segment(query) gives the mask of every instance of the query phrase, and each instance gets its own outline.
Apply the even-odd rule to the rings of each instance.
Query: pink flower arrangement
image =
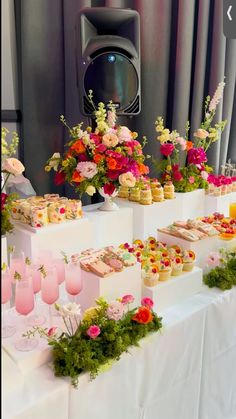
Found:
[[[207,157],[205,152],[203,148],[201,147],[197,148],[191,148],[188,152],[188,162],[189,164],[193,164],[195,165],[200,164],[204,162],[207,162]]]
[[[95,339],[100,335],[101,331],[99,326],[95,325],[91,325],[88,329],[87,331],[87,335],[92,339]]]
[[[121,303],[124,305],[130,304],[134,302],[134,298],[133,295],[124,295],[121,300]]]
[[[117,301],[114,301],[108,306],[106,314],[107,314],[108,319],[117,321],[121,319],[123,317],[124,313],[124,306],[121,302]]]
[[[145,298],[142,298],[141,303],[141,305],[150,308],[148,309],[152,309],[154,306],[154,302],[151,298],[147,297],[143,297]]]

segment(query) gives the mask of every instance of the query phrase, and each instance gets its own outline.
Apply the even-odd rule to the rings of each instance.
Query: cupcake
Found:
[[[171,267],[171,261],[169,258],[165,258],[158,261],[159,276],[159,280],[161,281],[165,281],[169,279],[171,275],[172,268]]]
[[[189,272],[193,270],[195,259],[195,253],[191,250],[184,250],[183,255],[183,271],[185,271]]]
[[[151,205],[152,203],[152,196],[151,189],[149,185],[146,185],[140,192],[140,204],[145,205]]]
[[[154,264],[150,265],[148,265],[143,269],[142,274],[143,280],[145,285],[149,287],[153,287],[153,286],[157,285],[159,279],[158,266]]]
[[[182,274],[183,270],[183,261],[181,257],[179,256],[175,256],[171,261],[172,271],[171,275],[174,276],[178,276]]]
[[[134,187],[130,189],[129,200],[135,202],[140,202],[141,193],[140,192],[140,188],[138,187]]]
[[[120,199],[121,198],[125,198],[128,199],[129,197],[129,187],[125,186],[120,186],[118,195]]]
[[[170,181],[168,182],[166,182],[164,186],[164,198],[167,199],[171,199],[175,198],[175,194],[174,193],[175,191],[173,183]]]

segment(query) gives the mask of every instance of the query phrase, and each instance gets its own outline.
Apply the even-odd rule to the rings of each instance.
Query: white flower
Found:
[[[15,176],[22,174],[23,171],[24,173],[25,168],[21,162],[18,159],[14,158],[8,158],[4,161],[3,166],[3,170]]]
[[[54,171],[57,171],[59,163],[61,157],[59,152],[55,152],[50,159],[48,165],[49,167],[54,169]]]
[[[127,172],[125,173],[120,175],[119,178],[119,182],[121,186],[132,187],[134,187],[136,182],[136,179],[132,173],[133,172]]]
[[[110,111],[109,109],[108,113],[107,120],[109,127],[114,127],[116,122],[116,113],[114,111]]]
[[[59,306],[59,311],[63,318],[64,317],[76,317],[74,316],[80,317],[81,315],[81,306],[78,304],[74,302],[70,302],[62,306]]]
[[[124,126],[120,126],[118,131],[117,134],[118,138],[120,143],[125,142],[131,141],[132,140],[132,136],[131,132],[128,127]]]
[[[86,191],[85,191],[89,196],[93,196],[96,191],[95,187],[91,185],[89,185],[86,189]]]
[[[215,110],[223,95],[223,92],[225,84],[224,82],[220,82],[217,88],[211,101],[209,105],[209,111],[211,112]]]

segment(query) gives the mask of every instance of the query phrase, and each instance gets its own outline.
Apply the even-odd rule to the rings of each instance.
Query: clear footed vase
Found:
[[[114,198],[118,195],[118,191],[117,189],[110,195],[106,194],[103,189],[102,187],[99,191],[100,195],[104,198],[104,202],[102,204],[99,208],[99,210],[104,211],[116,211],[119,209],[118,205],[114,202]]]

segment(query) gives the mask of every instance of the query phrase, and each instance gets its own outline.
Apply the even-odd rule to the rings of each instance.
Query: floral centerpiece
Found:
[[[236,285],[236,248],[229,250],[225,248],[221,248],[218,252],[210,252],[207,261],[207,266],[208,272],[204,276],[203,281],[209,288],[216,287],[222,290],[232,289],[231,288]]]
[[[17,198],[17,194],[7,194],[5,190],[10,175],[16,176],[21,174],[25,169],[22,163],[17,159],[13,157],[16,153],[17,147],[19,142],[19,138],[17,132],[12,132],[12,136],[11,141],[7,142],[7,136],[9,132],[4,126],[1,130],[1,235],[5,235],[7,233],[11,233],[13,229],[13,226],[10,220],[12,204],[12,201]]]
[[[158,134],[157,140],[160,142],[160,152],[165,157],[158,166],[162,173],[162,181],[172,181],[177,192],[186,192],[201,188],[207,188],[208,184],[207,182],[209,174],[213,169],[206,164],[208,160],[206,154],[211,145],[220,138],[220,134],[224,129],[227,122],[226,120],[216,123],[213,127],[212,124],[216,111],[217,106],[223,95],[223,90],[226,83],[220,82],[212,99],[208,95],[205,101],[205,107],[204,118],[199,129],[193,134],[194,142],[189,139],[190,126],[188,121],[186,125],[186,133],[184,138],[175,130],[171,131],[164,126],[164,121],[162,117],[158,117],[155,123]],[[181,168],[180,161],[180,151],[185,152],[187,161],[185,166]]]
[[[96,301],[97,305],[85,311],[81,321],[80,308],[76,303],[69,303],[64,306],[54,305],[62,317],[65,325],[65,330],[61,331],[55,327],[48,329],[39,327],[35,327],[24,335],[30,338],[37,333],[48,340],[48,344],[52,347],[54,369],[55,375],[59,377],[63,376],[70,377],[74,386],[77,386],[79,375],[84,372],[89,372],[91,378],[95,378],[98,373],[108,364],[120,359],[123,352],[128,352],[129,346],[138,346],[139,340],[148,334],[160,330],[162,326],[161,318],[157,316],[153,310],[154,302],[149,298],[143,298],[140,307],[129,310],[129,304],[133,303],[134,299],[133,295],[125,295],[119,300],[109,303],[102,298]]]
[[[91,126],[82,131],[82,122],[71,129],[67,124],[63,115],[60,121],[68,128],[71,139],[66,145],[67,149],[63,156],[58,153],[56,153],[49,159],[45,168],[46,171],[55,170],[55,181],[56,185],[62,184],[67,182],[73,186],[80,195],[86,193],[91,196],[98,190],[103,197],[114,197],[117,193],[120,185],[131,187],[135,186],[136,181],[140,176],[148,173],[149,169],[144,163],[145,157],[142,150],[145,144],[145,139],[142,145],[136,140],[138,134],[129,130],[126,126],[116,126],[116,111],[111,101],[108,105],[107,111],[104,103],[100,102],[97,110],[93,102],[92,91],[89,91],[89,99],[94,107],[94,112],[96,120],[96,128],[93,133]]]

